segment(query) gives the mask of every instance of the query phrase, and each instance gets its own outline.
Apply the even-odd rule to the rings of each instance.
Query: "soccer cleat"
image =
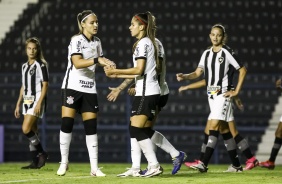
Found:
[[[250,170],[259,165],[259,163],[255,156],[253,156],[253,157],[249,159],[246,161],[246,165],[244,169],[245,170]]]
[[[236,167],[232,165],[230,165],[226,171],[223,172],[243,172],[243,170],[242,166]]]
[[[187,157],[186,153],[185,153],[181,151],[180,150],[179,154],[180,155],[172,159],[173,161],[173,166],[172,175],[176,174],[180,169],[182,164]]]
[[[140,171],[140,174],[143,175],[148,171],[148,168],[145,169]]]
[[[121,174],[118,174],[117,177],[126,177],[130,176],[137,177],[141,176],[141,172],[143,171],[131,168],[127,168],[127,171]]]
[[[60,166],[57,172],[57,175],[60,176],[64,176],[65,175],[67,170],[69,169],[68,164],[69,163],[60,163]]]
[[[40,153],[39,153],[37,157],[38,157],[38,162],[37,167],[40,168],[44,166],[49,156],[48,156],[47,152],[42,151],[44,152]]]
[[[40,169],[36,166],[38,165],[34,162],[31,162],[29,165],[21,167],[21,169]]]
[[[267,169],[273,170],[275,167],[275,163],[268,160],[264,162],[260,162],[259,165],[260,166],[264,168],[269,168]]]
[[[205,166],[203,162],[199,161],[200,162],[196,165],[191,165],[190,167],[197,170],[202,173],[207,172],[208,168],[209,167]]]
[[[100,169],[99,167],[96,171],[92,170],[91,169],[90,175],[93,176],[100,177],[104,177],[107,175],[103,173]]]
[[[140,176],[144,177],[148,177],[157,176],[163,173],[163,168],[161,166],[157,166],[159,167],[153,168],[151,167],[146,170],[148,171],[144,174]]]
[[[191,168],[191,166],[199,164],[200,160],[196,160],[193,162],[186,162],[184,163],[186,166]]]

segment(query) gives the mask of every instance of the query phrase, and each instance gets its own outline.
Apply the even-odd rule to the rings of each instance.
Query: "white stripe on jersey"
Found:
[[[151,95],[160,94],[160,88],[159,84],[157,80],[156,63],[155,56],[154,58],[154,53],[155,51],[154,46],[150,39],[146,37],[140,40],[137,45],[133,54],[133,60],[134,68],[137,64],[137,59],[144,59],[146,60],[145,67],[143,75],[135,77],[135,85],[136,95],[134,96],[147,96]]]
[[[48,82],[49,78],[48,70],[46,66],[43,62],[39,61],[35,61],[32,65],[28,65],[30,64],[27,62],[22,65],[22,85],[24,90],[23,93],[24,96],[36,95],[36,94],[41,92],[42,88],[42,82]],[[37,97],[38,98],[41,96]]]
[[[164,48],[161,42],[156,38],[155,39],[158,51],[158,57],[163,59],[161,64],[162,66],[162,70],[160,76],[160,82],[159,80],[161,92],[161,96],[164,95],[168,94],[169,93],[169,89],[167,84],[165,80],[166,76],[166,61]]]
[[[69,46],[68,47],[68,65],[66,73],[63,81],[62,88],[63,89],[71,89],[82,92],[89,93],[93,93],[91,94],[97,93],[96,89],[95,74],[95,70],[96,64],[93,65],[86,68],[76,69],[73,64],[71,60],[71,56],[74,55],[82,55],[83,59],[87,59],[96,58],[103,56],[102,48],[100,39],[96,37],[93,37],[93,40],[89,40],[82,34],[73,37],[72,38]]]
[[[204,69],[205,77],[207,84],[207,86],[220,86],[222,91],[218,93],[218,95],[227,91],[229,86],[231,86],[233,78],[228,74],[230,73],[232,69],[231,68],[232,66],[237,70],[244,66],[236,59],[235,60],[235,55],[233,51],[229,48],[227,46],[223,46],[221,50],[217,53],[213,52],[211,48],[205,51],[204,52],[201,57],[198,67]]]

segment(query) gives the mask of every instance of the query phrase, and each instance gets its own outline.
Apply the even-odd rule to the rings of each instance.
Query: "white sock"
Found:
[[[156,155],[154,151],[153,141],[152,143],[151,139],[147,138],[147,139],[140,141],[138,141],[139,144],[141,149],[143,152],[148,162],[148,164],[151,168],[151,166],[155,167],[159,166],[159,162],[157,160]]]
[[[138,142],[136,138],[132,138],[130,139],[131,147],[131,156],[132,164],[132,168],[138,170],[136,169],[140,170],[141,166],[140,167],[141,161],[141,149]]]
[[[163,150],[171,155],[172,158],[174,158],[178,156],[179,156],[180,152],[174,148],[171,144],[160,132],[156,131],[155,132],[151,138],[152,142],[162,149]]]
[[[93,134],[95,135],[86,135],[86,144],[88,149],[89,157],[90,161],[91,169],[92,170],[96,171],[98,168],[98,141],[97,134]]]
[[[60,132],[60,145],[61,159],[61,163],[68,163],[69,149],[72,137],[72,133],[65,133],[61,131]]]

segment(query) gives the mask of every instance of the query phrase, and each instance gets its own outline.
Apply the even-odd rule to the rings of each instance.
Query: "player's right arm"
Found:
[[[181,86],[178,91],[181,92],[189,89],[193,89],[200,88],[206,86],[206,82],[203,78],[201,81],[198,81],[185,86]]]
[[[108,88],[112,91],[107,95],[108,102],[109,101],[113,101],[114,102],[117,98],[122,90],[123,90],[127,87],[132,83],[133,79],[125,79],[119,86],[115,88],[111,87]]]
[[[187,74],[180,73],[176,74],[176,77],[178,81],[189,80],[191,80],[196,79],[202,75],[203,71],[203,69],[199,67],[198,67],[194,72]]]
[[[20,117],[20,107],[23,100],[23,86],[21,86],[20,91],[20,92],[16,105],[14,113],[15,117],[18,118]]]

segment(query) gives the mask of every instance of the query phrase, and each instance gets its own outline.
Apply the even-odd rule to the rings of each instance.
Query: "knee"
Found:
[[[31,131],[30,127],[26,126],[22,126],[22,130],[23,134],[27,134]]]

